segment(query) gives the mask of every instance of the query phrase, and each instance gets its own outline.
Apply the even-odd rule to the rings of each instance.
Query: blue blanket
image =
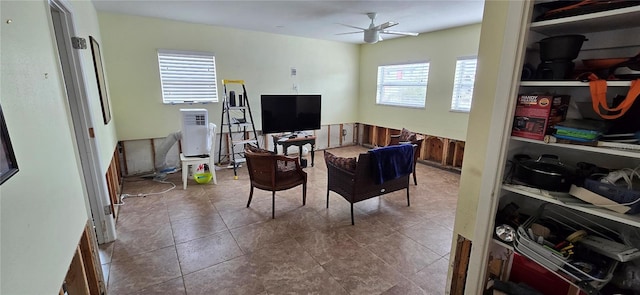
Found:
[[[409,144],[401,144],[374,149],[369,151],[371,155],[373,170],[373,176],[376,183],[380,184],[386,181],[392,180],[411,173],[413,169],[414,152],[413,145]]]

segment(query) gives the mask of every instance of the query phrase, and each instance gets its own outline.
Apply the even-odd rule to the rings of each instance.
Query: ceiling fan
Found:
[[[376,43],[383,40],[379,34],[387,34],[407,36],[417,36],[418,33],[396,31],[386,30],[389,28],[399,24],[399,23],[390,21],[376,26],[374,23],[377,13],[373,12],[365,14],[372,20],[368,28],[363,28],[355,26],[345,24],[341,24],[341,25],[361,30],[356,32],[340,33],[336,35],[352,34],[364,32],[364,42],[371,44]]]

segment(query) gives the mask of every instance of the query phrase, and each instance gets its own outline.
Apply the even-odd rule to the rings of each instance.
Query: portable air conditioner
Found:
[[[180,109],[182,116],[182,138],[181,142],[182,152],[186,157],[195,156],[208,155],[209,151],[208,144],[209,140],[208,138],[209,134],[208,129],[208,111],[205,109]]]

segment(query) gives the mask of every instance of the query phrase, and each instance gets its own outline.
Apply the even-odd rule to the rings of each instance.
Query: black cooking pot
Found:
[[[538,67],[536,74],[537,79],[542,80],[562,80],[566,79],[570,77],[573,71],[574,67],[574,63],[570,61],[553,61],[551,62],[542,62]]]
[[[560,36],[549,37],[539,41],[540,51],[540,59],[543,61],[559,61],[557,60],[571,61],[577,58],[583,42],[589,40],[583,35],[562,35]]]
[[[573,170],[559,161],[557,156],[553,155],[542,155],[537,159],[532,159],[526,155],[516,155],[514,158],[515,165],[514,178],[519,181],[531,186],[545,190],[563,192],[568,192],[575,176]]]

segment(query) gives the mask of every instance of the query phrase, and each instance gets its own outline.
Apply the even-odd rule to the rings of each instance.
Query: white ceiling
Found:
[[[208,0],[190,1],[148,0],[92,0],[97,10],[100,11],[160,18],[225,27],[335,41],[363,44],[363,34],[335,35],[341,33],[358,31],[341,24],[345,24],[365,28],[369,26],[370,21],[366,14],[368,12],[377,12],[376,25],[389,21],[400,23],[389,30],[422,33],[481,22],[484,4],[484,0],[430,0],[418,1],[412,0],[322,1],[301,0],[277,1],[262,0],[258,1],[247,1],[243,0],[229,1]],[[390,35],[381,35],[385,40],[401,36]]]

